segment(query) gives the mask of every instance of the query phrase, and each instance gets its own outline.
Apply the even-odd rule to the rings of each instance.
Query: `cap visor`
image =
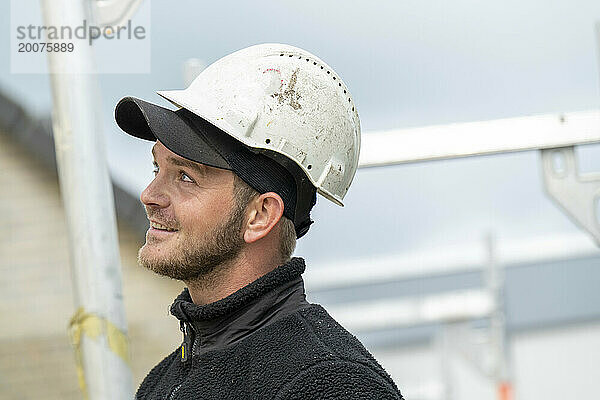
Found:
[[[155,104],[150,103],[134,97],[125,97],[119,101],[115,109],[115,119],[119,127],[125,132],[135,137],[151,141],[159,140],[163,144],[171,151],[184,158],[217,168],[231,169],[229,165],[221,155],[181,116],[176,112]]]

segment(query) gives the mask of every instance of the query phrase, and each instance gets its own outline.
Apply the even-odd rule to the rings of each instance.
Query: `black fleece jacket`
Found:
[[[283,400],[350,399],[402,399],[401,394],[389,376],[358,340],[341,326],[320,306],[306,302],[301,275],[306,267],[302,258],[293,259],[231,295],[214,303],[198,306],[193,303],[187,289],[172,304],[171,313],[179,319],[184,336],[183,344],[151,370],[139,388],[136,396],[137,400],[174,399],[279,399]]]

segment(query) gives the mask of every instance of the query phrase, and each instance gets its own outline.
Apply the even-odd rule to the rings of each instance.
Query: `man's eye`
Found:
[[[194,183],[194,180],[189,177],[184,171],[180,172],[180,177],[182,181],[187,182]]]
[[[155,177],[156,177],[159,172],[159,167],[156,165],[153,166],[153,170],[152,172]]]

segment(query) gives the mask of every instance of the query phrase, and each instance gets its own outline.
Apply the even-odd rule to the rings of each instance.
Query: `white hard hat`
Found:
[[[347,87],[333,69],[311,53],[296,47],[280,44],[262,44],[243,49],[220,59],[208,67],[184,90],[157,91],[162,97],[206,120],[239,141],[253,149],[277,153],[294,161],[307,176],[319,193],[340,206],[349,188],[357,169],[360,149],[360,122],[353,100]]]

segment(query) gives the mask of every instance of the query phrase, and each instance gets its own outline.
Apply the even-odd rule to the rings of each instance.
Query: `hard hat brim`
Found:
[[[174,153],[187,159],[209,166],[231,170],[230,165],[213,146],[206,139],[204,135],[209,134],[214,134],[214,132],[200,132],[197,127],[193,128],[184,116],[185,109],[174,111],[158,105],[133,97],[125,97],[118,102],[115,111],[115,119],[119,127],[128,134],[138,138],[150,141],[158,140]]]

